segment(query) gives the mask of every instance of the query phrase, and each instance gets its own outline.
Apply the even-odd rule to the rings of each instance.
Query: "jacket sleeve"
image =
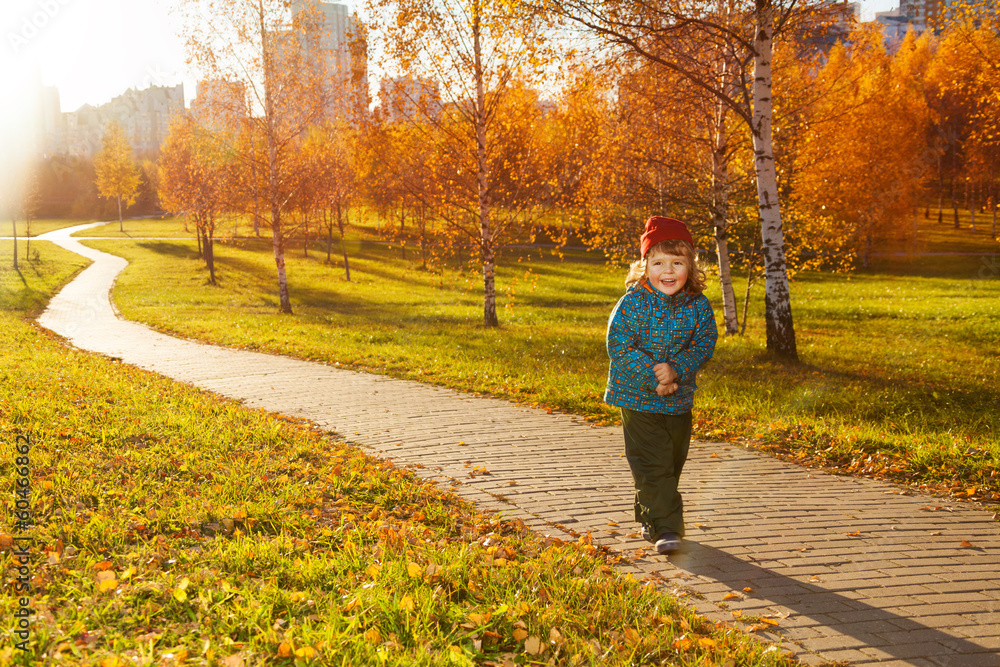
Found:
[[[609,319],[607,335],[607,349],[611,362],[612,376],[624,377],[635,390],[655,391],[658,382],[653,371],[654,360],[640,348],[642,321],[634,299],[627,294],[617,304]]]
[[[691,343],[667,361],[678,375],[678,382],[693,382],[695,374],[703,367],[712,356],[718,336],[717,326],[711,306],[705,296],[701,295],[696,304],[697,318]]]

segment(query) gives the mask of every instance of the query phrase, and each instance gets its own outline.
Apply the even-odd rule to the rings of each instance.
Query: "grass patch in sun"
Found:
[[[29,533],[32,623],[27,653],[14,650],[16,560],[11,551],[15,466],[0,468],[0,566],[5,574],[0,616],[6,619],[1,663],[122,666],[171,664],[244,665],[411,665],[525,664],[535,660],[574,665],[731,664],[778,667],[794,662],[737,630],[701,620],[659,591],[611,568],[611,558],[589,544],[542,540],[519,523],[482,515],[449,493],[294,420],[256,410],[65,345],[24,320],[56,287],[83,264],[49,248],[36,276],[21,290],[5,281],[0,303],[4,344],[0,351],[0,438],[12,458],[16,435],[30,434],[31,507],[36,526]]]

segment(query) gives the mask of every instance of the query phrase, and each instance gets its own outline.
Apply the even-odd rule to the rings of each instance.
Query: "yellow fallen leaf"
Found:
[[[380,643],[382,638],[380,633],[377,628],[372,628],[366,632],[365,631],[364,637],[366,641],[372,644]]]
[[[641,636],[638,631],[632,628],[626,628],[623,635],[627,642],[633,644],[637,643],[641,640]]]
[[[469,621],[476,626],[484,625],[484,615],[477,613],[470,613],[468,616]]]
[[[103,592],[116,589],[118,585],[118,581],[114,577],[100,581],[99,581],[97,586],[98,592]]]
[[[380,571],[379,565],[373,563],[366,568],[365,572],[369,577],[373,579],[377,579],[379,575]]]
[[[407,569],[408,575],[412,578],[416,578],[421,577],[424,568],[423,568],[418,564],[414,562],[408,563]]]
[[[348,613],[358,607],[360,603],[356,597],[350,600],[342,609],[343,613]]]
[[[699,637],[698,642],[702,647],[707,648],[713,648],[716,644],[715,640],[709,637]]]
[[[277,657],[284,658],[293,657],[293,649],[292,645],[287,642],[282,642],[279,646],[277,654]]]
[[[295,657],[309,660],[315,657],[316,653],[315,649],[311,646],[306,645],[295,651]]]
[[[121,578],[124,579],[130,579],[137,571],[134,566],[130,566],[123,572]]]
[[[549,638],[549,642],[555,644],[559,644],[563,642],[563,637],[556,627],[550,628]]]
[[[749,587],[744,587],[746,588],[742,589],[745,593],[753,593],[755,592],[753,588]]]
[[[513,636],[515,640],[519,642],[523,640],[528,637],[528,633],[525,629],[517,628],[513,632]]]
[[[846,533],[847,536],[858,536],[861,534],[859,529],[857,531]]]
[[[534,655],[541,653],[544,649],[544,645],[538,636],[530,636],[525,641],[525,652]]]
[[[412,612],[414,608],[414,603],[413,598],[409,595],[404,595],[400,600],[398,604],[400,609],[408,612]]]
[[[734,592],[731,592],[726,594],[723,598],[723,600],[740,599],[742,599],[740,595]]]
[[[180,602],[184,602],[188,600],[188,596],[185,590],[180,588],[174,588],[172,592],[174,598]]]
[[[760,618],[761,622],[766,624],[768,625],[775,626],[779,625],[778,621],[768,618]]]

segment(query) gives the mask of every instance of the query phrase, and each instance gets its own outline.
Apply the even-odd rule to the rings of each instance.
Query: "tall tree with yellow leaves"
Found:
[[[133,155],[132,148],[120,124],[113,120],[105,129],[101,149],[95,158],[96,185],[101,196],[110,199],[115,199],[117,203],[120,231],[123,231],[122,202],[127,206],[133,204],[139,191],[141,173]]]
[[[279,0],[232,0],[226,3],[185,0],[186,40],[190,60],[203,77],[240,91],[242,113],[234,114],[244,125],[241,134],[247,141],[230,141],[237,155],[249,189],[243,194],[246,200],[257,199],[271,230],[272,246],[277,274],[279,310],[283,313],[292,313],[285,263],[285,249],[295,225],[289,216],[308,181],[302,170],[303,161],[296,154],[308,129],[329,115],[334,91],[335,74],[322,65],[329,60],[321,55],[323,20],[315,2],[290,3]],[[215,101],[230,106],[234,95],[218,95]]]
[[[511,214],[501,210],[497,197],[503,185],[497,175],[499,141],[504,130],[500,113],[515,81],[525,81],[530,85],[539,74],[547,56],[546,23],[543,13],[521,0],[419,0],[400,4],[386,0],[368,0],[368,10],[378,31],[385,39],[386,66],[410,81],[433,80],[440,93],[441,105],[415,105],[416,114],[410,116],[415,122],[428,123],[447,138],[449,154],[459,160],[443,178],[455,178],[447,203],[434,208],[435,215],[444,216],[457,228],[468,229],[471,220],[483,275],[483,315],[485,327],[499,327],[496,305],[496,253]],[[508,165],[516,172],[524,163]]]

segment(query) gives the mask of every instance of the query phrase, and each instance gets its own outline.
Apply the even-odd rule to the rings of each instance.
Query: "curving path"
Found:
[[[778,622],[762,636],[779,641],[808,664],[840,660],[850,664],[1000,666],[1000,526],[985,509],[921,495],[884,484],[812,471],[726,444],[695,442],[682,480],[689,530],[684,550],[668,559],[650,554],[631,522],[631,481],[618,428],[593,428],[581,419],[405,381],[276,356],[222,348],[174,338],[117,317],[108,293],[125,260],[87,248],[70,237],[79,226],[39,236],[95,261],[55,297],[38,322],[75,345],[279,413],[306,418],[424,476],[456,486],[456,492],[486,508],[519,517],[537,531],[563,537],[590,531],[596,541],[631,558],[622,568],[640,577],[654,575],[669,589],[677,588],[700,614],[732,622],[736,611]]]

